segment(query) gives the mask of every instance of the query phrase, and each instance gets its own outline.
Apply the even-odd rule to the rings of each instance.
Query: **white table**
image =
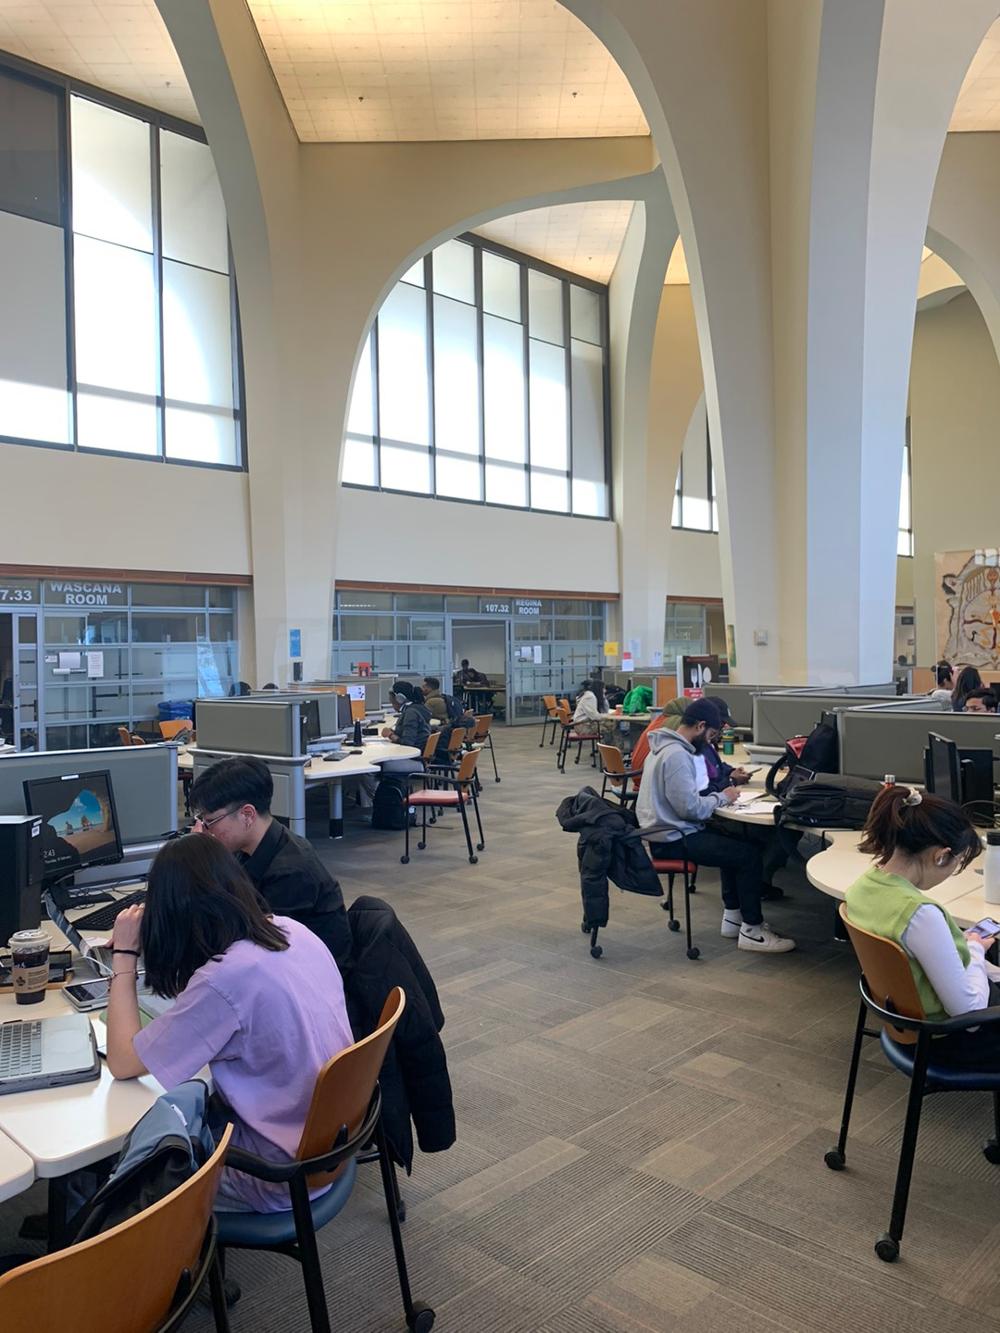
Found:
[[[4,1135],[0,1134],[0,1202],[15,1196],[29,1187],[35,1179],[35,1169],[33,1160],[15,1143]]]

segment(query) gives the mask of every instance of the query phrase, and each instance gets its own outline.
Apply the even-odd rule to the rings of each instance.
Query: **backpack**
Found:
[[[464,709],[461,703],[451,694],[442,693],[441,697],[444,701],[446,706],[448,721],[452,723],[457,723],[464,722]]]
[[[402,777],[384,775],[379,781],[374,793],[371,816],[371,826],[378,829],[402,831],[406,826],[408,818],[408,785]]]
[[[780,798],[775,813],[775,823],[779,828],[786,824],[835,829],[863,829],[867,821],[872,803],[882,789],[882,783],[877,780],[831,773],[816,773],[811,777],[795,781]]]
[[[808,770],[814,774],[836,774],[839,767],[839,740],[836,728],[827,723],[819,722],[808,736],[796,736],[787,741],[785,752],[772,766],[767,775],[765,785],[767,792],[780,800],[786,790],[790,787],[793,769],[800,768]],[[789,770],[785,777],[778,779],[785,767]]]
[[[167,1196],[192,1176],[215,1150],[215,1142],[208,1123],[208,1089],[203,1081],[195,1079],[182,1084],[161,1096],[136,1124],[126,1138],[110,1175],[89,1201],[83,1205],[70,1224],[70,1232],[74,1243],[93,1237],[131,1218]]]

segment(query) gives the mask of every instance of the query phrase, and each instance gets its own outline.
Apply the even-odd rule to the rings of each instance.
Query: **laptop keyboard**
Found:
[[[42,1025],[40,1020],[30,1021],[11,1021],[0,1025],[0,1079],[21,1077],[40,1073],[42,1069]]]

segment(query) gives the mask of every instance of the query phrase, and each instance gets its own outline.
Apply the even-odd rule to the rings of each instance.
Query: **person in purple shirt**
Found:
[[[113,971],[109,997],[107,1060],[113,1077],[126,1080],[151,1072],[166,1089],[196,1076],[206,1064],[234,1129],[232,1143],[273,1161],[291,1160],[296,1154],[319,1071],[337,1053],[353,1043],[341,976],[328,948],[313,932],[290,918],[266,915],[258,894],[237,861],[218,841],[202,833],[165,843],[151,867],[145,904],[127,909],[117,917],[112,937]],[[217,1206],[229,1210],[282,1211],[291,1207],[287,1188],[226,1169]],[[136,993],[136,974],[141,955],[147,984],[155,994],[176,999],[171,1008],[142,1028]]]

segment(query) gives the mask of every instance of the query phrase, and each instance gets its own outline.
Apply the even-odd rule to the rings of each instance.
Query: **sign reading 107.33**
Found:
[[[0,604],[13,605],[33,605],[38,603],[37,585],[28,584],[24,585],[5,584],[0,586]]]

